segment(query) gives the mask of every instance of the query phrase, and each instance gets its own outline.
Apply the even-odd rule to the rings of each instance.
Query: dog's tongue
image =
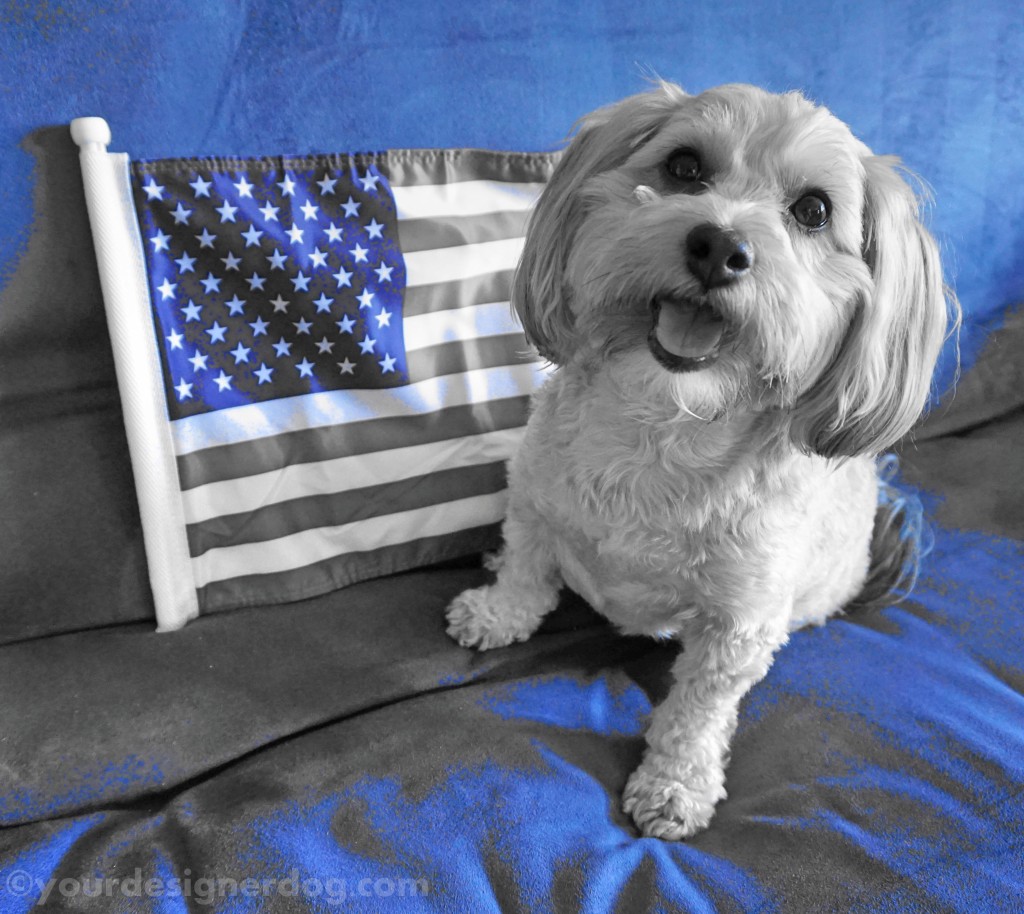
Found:
[[[655,332],[657,340],[664,349],[675,356],[691,359],[699,359],[714,353],[720,344],[726,325],[722,317],[714,308],[691,301],[660,298],[658,302]]]

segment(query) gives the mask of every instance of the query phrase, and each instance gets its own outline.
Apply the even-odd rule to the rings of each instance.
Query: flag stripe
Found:
[[[523,334],[519,332],[500,336],[458,340],[407,353],[408,376],[412,382],[433,378],[515,365],[530,362],[529,347]]]
[[[548,181],[561,153],[496,152],[476,149],[405,149],[401,150],[389,150],[383,163],[392,186],[455,184],[481,180],[511,183],[542,183]]]
[[[306,598],[335,590],[365,579],[398,573],[411,569],[459,557],[496,549],[500,543],[500,521],[432,536],[424,536],[377,548],[344,553],[299,568],[279,571],[272,574],[247,574],[208,583],[197,592],[204,612],[271,603],[283,603]]]
[[[449,248],[423,250],[405,255],[406,279],[407,288],[465,279],[499,271],[512,270],[516,267],[523,247],[523,238],[513,238]]]
[[[525,431],[521,425],[459,437],[448,437],[428,443],[420,443],[376,451],[371,461],[360,454],[307,463],[293,464],[240,478],[227,479],[186,490],[182,493],[187,523],[193,525],[224,516],[263,509],[270,505],[310,496],[338,494],[377,485],[383,480],[403,480],[441,469],[472,466],[504,460],[516,447]]]
[[[493,494],[506,487],[505,461],[501,459],[488,463],[443,469],[341,492],[314,494],[188,526],[187,530],[191,555],[195,557],[217,548],[221,549],[284,538],[304,531],[348,525],[382,516],[405,512],[469,497]]]
[[[404,255],[434,248],[455,247],[497,240],[524,237],[527,213],[519,211],[508,211],[469,216],[456,216],[406,220],[399,223],[399,233],[400,245]]]
[[[266,574],[306,567],[334,556],[397,544],[407,540],[411,529],[423,536],[435,536],[499,521],[503,517],[507,499],[507,489],[381,516],[334,527],[321,527],[266,541],[210,550],[192,559],[192,568],[198,589],[212,582],[250,574],[257,568]]]
[[[172,424],[175,452],[179,456],[210,448],[303,430],[395,416],[410,416],[436,412],[446,407],[521,396],[534,391],[548,369],[540,363],[535,362],[493,369],[470,371],[462,375],[437,377],[389,390],[361,390],[331,391],[243,406],[179,420]]]
[[[460,280],[438,282],[405,289],[403,312],[407,319],[420,315],[497,301],[504,301],[510,298],[513,270],[508,269]]]
[[[469,180],[455,183],[399,186],[391,184],[399,221],[473,216],[508,211],[526,212],[531,209],[543,189],[544,184],[478,180]]]
[[[495,336],[513,333],[522,334],[522,328],[512,311],[508,300],[466,306],[462,308],[424,314],[405,319],[405,339],[407,352],[461,339]]]
[[[242,486],[247,477],[269,473],[295,463],[316,463],[388,451],[408,445],[410,441],[423,445],[429,445],[450,438],[467,438],[479,433],[512,429],[523,424],[529,403],[529,395],[524,393],[518,396],[448,407],[429,413],[368,419],[342,426],[324,426],[208,449],[200,453],[183,455],[178,458],[178,469],[184,497],[189,502],[191,490],[229,480],[239,480]]]

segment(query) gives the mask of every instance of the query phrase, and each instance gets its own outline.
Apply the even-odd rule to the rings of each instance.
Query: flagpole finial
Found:
[[[101,117],[82,117],[71,120],[70,129],[73,140],[80,148],[84,149],[94,145],[99,145],[104,151],[111,141],[111,130],[106,120]]]

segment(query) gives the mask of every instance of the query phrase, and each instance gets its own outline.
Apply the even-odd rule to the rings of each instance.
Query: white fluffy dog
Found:
[[[826,620],[859,594],[871,571],[871,545],[879,485],[874,456],[907,432],[923,408],[948,321],[936,244],[918,221],[916,199],[890,157],[874,156],[836,117],[797,94],[773,95],[749,86],[725,86],[694,96],[664,84],[585,117],[537,206],[514,283],[513,303],[534,346],[558,368],[537,396],[522,447],[510,465],[510,500],[495,584],[460,594],[448,608],[449,633],[463,645],[489,649],[527,639],[556,604],[564,582],[626,633],[677,637],[685,646],[674,667],[674,687],[653,714],[643,761],[625,785],[624,808],[645,835],[677,839],[704,829],[724,794],[724,767],[741,697],[762,678],[792,629]]]

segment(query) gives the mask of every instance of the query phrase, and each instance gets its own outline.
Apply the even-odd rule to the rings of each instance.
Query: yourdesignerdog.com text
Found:
[[[234,897],[251,898],[291,897],[337,904],[353,898],[402,899],[430,895],[430,884],[423,879],[379,877],[366,877],[355,880],[342,877],[303,877],[295,867],[282,878],[231,877],[195,875],[187,867],[181,877],[144,876],[140,868],[136,868],[129,876],[39,878],[25,870],[15,870],[6,877],[4,888],[9,895],[26,899],[34,898],[35,905],[41,905],[57,896],[65,899],[82,898],[185,898],[200,905],[210,905],[221,900]]]

